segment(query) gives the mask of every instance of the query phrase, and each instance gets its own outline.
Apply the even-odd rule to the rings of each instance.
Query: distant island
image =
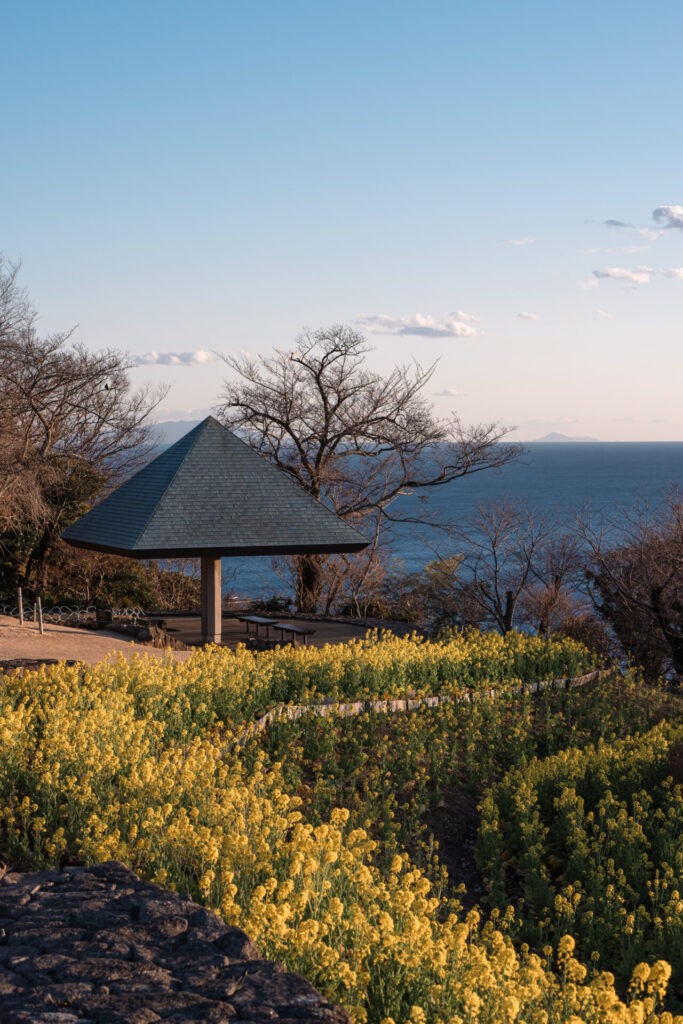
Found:
[[[552,432],[540,438],[534,439],[531,443],[579,443],[593,442],[600,443],[598,438],[587,436],[570,436],[556,432]]]

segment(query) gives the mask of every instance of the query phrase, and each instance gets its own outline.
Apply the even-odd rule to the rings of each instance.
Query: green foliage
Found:
[[[516,878],[524,893],[520,937],[536,945],[571,933],[577,941],[580,957],[609,966],[623,987],[637,962],[660,954],[673,962],[675,987],[683,982],[683,852],[679,839],[683,831],[683,790],[671,777],[672,770],[678,773],[683,731],[680,714],[676,712],[643,734],[636,728],[628,737],[603,739],[582,749],[573,745],[546,758],[515,767],[485,794],[482,804],[478,854],[490,884],[492,905],[508,906],[510,884]]]
[[[366,828],[371,821],[374,834],[380,839],[387,862],[398,849],[405,846],[423,867],[429,868],[434,850],[424,818],[425,809],[437,807],[455,789],[464,789],[470,802],[478,800],[485,788],[515,766],[522,776],[531,760],[564,750],[566,746],[581,747],[602,738],[646,729],[662,714],[663,702],[660,693],[645,691],[635,678],[622,679],[616,675],[584,688],[569,691],[549,689],[538,695],[491,697],[483,693],[478,701],[419,708],[408,715],[370,711],[349,718],[306,715],[295,721],[278,719],[256,740],[250,742],[241,755],[246,763],[255,763],[260,750],[281,767],[290,789],[303,797],[307,815],[316,823],[324,821],[334,807],[343,806],[350,811],[352,824]]]
[[[109,662],[91,668],[58,666],[20,676],[0,676],[0,848],[19,867],[119,858],[158,883],[190,893],[251,934],[264,953],[309,976],[331,999],[346,1004],[358,1024],[443,1022],[553,1024],[666,1024],[672,1019],[658,1013],[670,969],[666,963],[640,964],[631,1008],[621,1004],[607,975],[593,975],[571,955],[573,940],[567,935],[558,944],[558,975],[547,958],[513,946],[511,908],[482,925],[475,910],[464,919],[458,901],[448,898],[430,846],[419,846],[424,812],[456,785],[474,802],[482,788],[524,766],[520,779],[567,746],[576,779],[588,778],[586,793],[596,800],[609,781],[615,801],[659,778],[663,747],[624,741],[611,762],[621,782],[597,765],[581,775],[580,749],[599,738],[641,733],[667,710],[663,694],[616,678],[578,690],[543,690],[535,696],[514,691],[518,681],[590,664],[590,655],[573,642],[470,633],[436,644],[371,635],[365,642],[324,648],[289,648],[258,655],[209,647],[181,663],[170,658]],[[476,699],[400,715],[363,714],[353,719],[304,717],[300,722],[275,723],[261,741],[243,748],[229,741],[255,716],[281,700],[405,693],[425,682],[447,694],[461,694],[465,679]],[[650,859],[675,864],[678,801],[672,815],[662,799],[666,823],[657,826],[663,838]],[[637,865],[638,833],[624,825],[615,838],[633,837],[629,865]],[[556,772],[542,773],[544,806],[550,807]],[[652,807],[641,794],[640,823]],[[655,945],[644,953],[649,963],[660,953]]]

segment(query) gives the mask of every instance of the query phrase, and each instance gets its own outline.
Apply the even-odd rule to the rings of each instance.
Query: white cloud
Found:
[[[391,335],[408,335],[430,337],[451,337],[470,338],[477,337],[480,332],[470,324],[479,322],[479,317],[459,310],[442,317],[436,317],[431,315],[415,314],[414,316],[397,318],[382,314],[357,317],[356,323],[371,333]]]
[[[593,279],[579,283],[579,287],[583,290],[598,287],[598,279],[624,280],[634,286],[649,283],[652,275],[656,273],[668,279],[677,280],[683,280],[683,267],[677,267],[666,269],[656,270],[651,267],[640,266],[632,269],[613,267],[593,271]]]
[[[448,387],[440,391],[432,393],[436,396],[457,398],[455,397],[463,397],[465,394],[456,388],[452,387]]]
[[[599,282],[594,278],[589,278],[589,279],[578,282],[578,288],[582,291],[586,291],[594,289],[599,287]]]
[[[653,268],[645,266],[640,266],[632,269],[615,267],[611,267],[593,271],[593,276],[598,279],[605,279],[622,280],[634,285],[646,284],[650,282],[650,279],[653,272]]]
[[[642,228],[638,228],[632,223],[614,219],[608,219],[603,222],[608,227],[634,233],[650,241],[657,240],[662,234],[664,229],[655,229],[646,227]],[[683,208],[679,207],[660,207],[652,213],[655,220],[660,220],[655,214],[662,211],[673,210],[680,210],[683,216]],[[664,225],[668,227],[678,226],[671,223],[671,225]]]
[[[602,318],[610,320],[614,320],[615,318],[614,314],[612,314],[601,309],[597,309],[597,315]]]
[[[521,311],[516,314],[517,318],[520,319],[532,321],[536,321],[540,319],[540,315],[536,313],[525,311]]]
[[[651,247],[648,245],[629,245],[627,246],[619,246],[600,248],[593,248],[582,250],[580,251],[584,254],[590,255],[599,254],[622,253],[632,254],[643,251],[648,251]]]
[[[652,219],[657,227],[637,227],[634,223],[613,219],[609,219],[603,222],[608,227],[636,234],[650,241],[658,239],[668,230],[676,230],[683,231],[683,205],[677,204],[657,206],[652,212]]]
[[[468,313],[461,310],[457,310],[449,315],[457,320],[470,323],[475,322],[480,322],[481,318],[477,315]]]
[[[662,230],[668,230],[675,229],[683,231],[683,205],[667,205],[658,207],[651,213],[654,221],[662,226]]]
[[[537,240],[535,237],[525,237],[521,239],[512,240],[508,240],[505,244],[513,246],[525,246],[533,243]]]
[[[146,365],[176,365],[188,366],[205,364],[213,360],[214,356],[213,353],[203,350],[198,350],[191,352],[186,352],[176,353],[170,352],[160,353],[153,351],[141,356],[136,357],[135,364],[139,366]]]

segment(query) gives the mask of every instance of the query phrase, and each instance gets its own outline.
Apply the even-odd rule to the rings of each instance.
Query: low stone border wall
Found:
[[[216,915],[186,898],[141,880],[121,863],[109,862],[89,868],[81,867],[27,874],[6,874],[0,882],[0,1023],[9,1024],[149,1024],[170,1019],[176,1024],[235,1024],[253,1022],[260,1024],[351,1024],[345,1011],[328,1003],[302,976],[285,972],[281,965],[263,959],[244,931],[224,924]]]
[[[530,683],[499,692],[494,689],[477,691],[467,690],[457,694],[429,695],[423,697],[382,700],[369,700],[350,702],[336,702],[329,699],[319,703],[306,705],[280,704],[233,736],[226,746],[226,752],[230,752],[236,746],[243,746],[251,739],[263,732],[275,721],[281,719],[296,720],[309,713],[322,717],[328,717],[334,714],[344,717],[351,717],[370,711],[382,713],[404,713],[423,707],[436,707],[442,704],[468,703],[485,698],[494,699],[498,696],[540,692],[548,688],[567,689],[578,687],[605,677],[615,671],[598,669],[577,677],[567,677]]]

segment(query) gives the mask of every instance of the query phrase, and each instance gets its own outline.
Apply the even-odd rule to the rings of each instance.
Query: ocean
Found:
[[[683,489],[683,442],[657,443],[567,443],[529,443],[525,454],[499,471],[486,471],[465,477],[429,491],[423,498],[417,493],[400,497],[395,507],[400,511],[423,520],[436,517],[460,523],[472,515],[480,505],[505,499],[521,500],[533,511],[548,512],[557,510],[568,518],[589,504],[593,511],[613,515],[646,499],[655,506],[672,486]],[[225,558],[223,564],[225,587],[240,596],[253,598],[285,593],[286,587],[274,573],[268,558]],[[410,525],[401,527],[395,539],[394,555],[404,563],[406,571],[419,571],[434,555],[427,542],[430,533],[435,541],[434,532]]]

